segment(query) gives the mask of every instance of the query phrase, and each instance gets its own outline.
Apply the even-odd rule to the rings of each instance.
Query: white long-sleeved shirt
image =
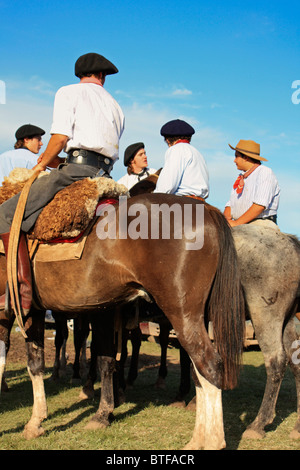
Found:
[[[244,181],[244,187],[241,194],[237,194],[236,190],[232,189],[230,199],[225,206],[231,208],[231,217],[236,220],[248,210],[254,203],[265,207],[265,210],[257,218],[262,218],[277,214],[280,196],[280,189],[275,175],[271,169],[263,165],[259,165]]]
[[[209,194],[209,177],[207,167],[204,158],[198,150],[188,143],[179,143],[169,147],[165,155],[165,164],[159,176],[155,191],[155,193],[169,193],[183,196],[186,195],[193,195],[204,198],[207,198]]]
[[[137,174],[130,174],[130,175],[127,173],[117,181],[120,184],[122,184],[126,186],[128,190],[130,189],[136,184],[140,181],[146,178],[150,175],[156,173],[154,172],[158,171],[152,168],[147,168],[147,172],[145,172],[141,177]]]
[[[60,134],[68,136],[69,139],[64,150],[67,153],[72,149],[76,148],[95,151],[109,157],[114,161],[118,160],[119,148],[119,141],[124,129],[124,115],[119,105],[109,93],[100,85],[93,83],[77,83],[60,88],[57,92],[55,98],[53,114],[53,121],[51,129],[51,134]]]

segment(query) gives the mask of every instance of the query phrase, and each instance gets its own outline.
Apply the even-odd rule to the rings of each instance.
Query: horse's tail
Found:
[[[207,305],[208,319],[212,322],[215,345],[223,363],[223,389],[229,389],[234,388],[237,383],[240,367],[244,343],[245,327],[245,312],[246,310],[243,289],[241,283],[236,251],[232,234],[231,229],[222,213],[218,209],[208,205],[209,212],[217,227],[219,237],[220,255],[219,262]]]

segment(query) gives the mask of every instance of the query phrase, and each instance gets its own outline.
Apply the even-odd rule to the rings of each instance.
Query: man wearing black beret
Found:
[[[176,119],[168,122],[162,127],[160,133],[164,138],[169,148],[165,155],[165,163],[160,175],[154,192],[159,193],[168,193],[183,196],[193,196],[205,199],[209,196],[209,181],[208,172],[204,158],[198,150],[190,144],[191,138],[195,131],[188,123],[180,119]]]
[[[143,142],[138,142],[128,146],[125,151],[124,156],[124,166],[127,167],[127,173],[123,177],[118,180],[118,183],[126,186],[128,190],[132,188],[135,184],[142,180],[146,178],[151,174],[155,173],[157,171],[152,168],[148,168],[148,164],[147,157],[144,144]]]
[[[14,146],[14,150],[10,150],[0,155],[0,184],[3,182],[4,178],[9,175],[14,168],[23,168],[32,169],[37,163],[37,156],[43,144],[42,141],[42,137],[45,133],[45,131],[39,127],[31,124],[26,124],[18,128],[16,132],[15,131],[16,142]]]
[[[18,255],[18,259],[21,303],[25,315],[30,309],[32,295],[30,271],[26,241],[23,232],[29,232],[43,208],[55,195],[58,191],[78,180],[89,177],[102,176],[108,176],[112,169],[114,162],[118,159],[119,141],[124,129],[124,115],[119,105],[109,93],[103,88],[106,76],[117,73],[118,69],[103,56],[95,53],[87,53],[77,59],[75,66],[75,75],[80,78],[80,82],[60,88],[57,92],[55,98],[51,131],[51,137],[45,151],[35,169],[41,171],[54,164],[55,160],[59,160],[58,154],[63,150],[67,153],[66,161],[48,174],[35,180],[30,189],[22,224]],[[17,204],[19,196],[18,194],[0,206],[0,232],[6,253],[8,245],[10,228]],[[4,308],[5,300],[3,295],[0,299],[0,308]]]

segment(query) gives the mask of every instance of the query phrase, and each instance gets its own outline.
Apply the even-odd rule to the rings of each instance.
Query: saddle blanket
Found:
[[[31,244],[35,248],[31,254],[33,260],[45,262],[74,259],[80,259],[84,248],[87,237],[95,221],[95,215],[99,204],[116,203],[119,196],[129,196],[127,188],[109,178],[97,177],[95,178],[86,178],[75,182],[58,192],[53,199],[41,212],[32,231],[28,234],[29,250]],[[33,170],[17,168],[10,173],[9,177],[5,178],[0,189],[0,204],[20,191],[31,175]],[[0,239],[0,252],[4,253],[3,243]]]

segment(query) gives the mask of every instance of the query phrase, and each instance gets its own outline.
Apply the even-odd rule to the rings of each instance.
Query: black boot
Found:
[[[31,268],[28,251],[26,238],[24,232],[21,232],[20,234],[18,250],[18,256],[17,263],[20,301],[24,314],[28,313],[31,307],[32,297],[32,285]],[[8,251],[9,238],[10,232],[0,235],[4,245],[5,254],[7,255]],[[4,293],[0,298],[0,308],[1,310],[5,309],[5,304],[6,296]]]

